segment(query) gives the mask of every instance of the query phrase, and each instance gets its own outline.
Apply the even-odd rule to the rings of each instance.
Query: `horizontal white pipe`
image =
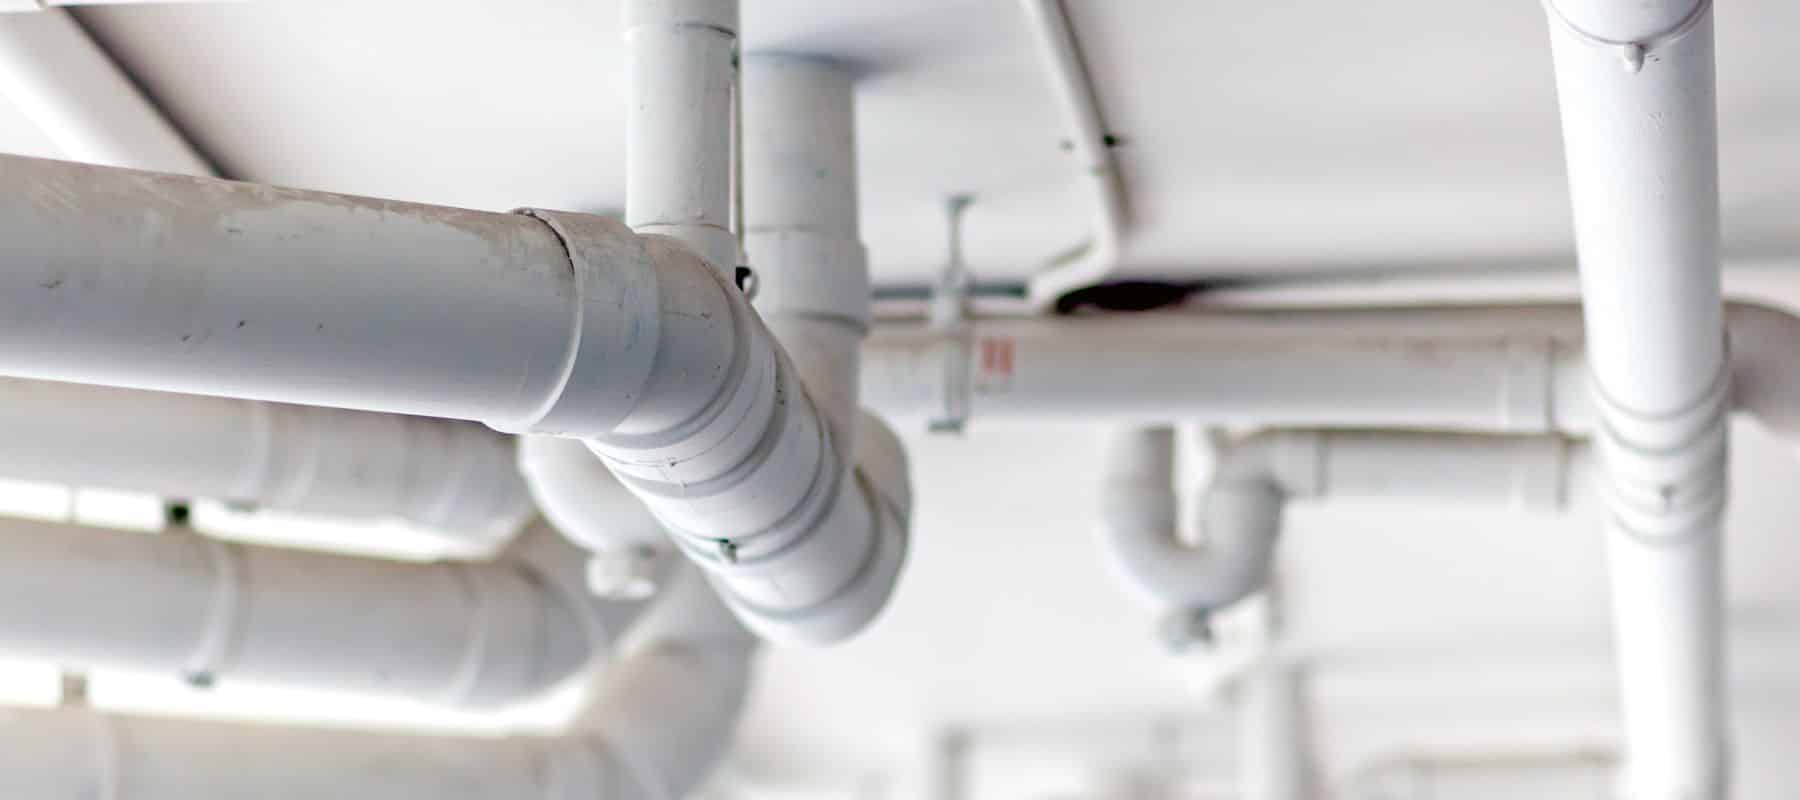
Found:
[[[1067,147],[1075,161],[1082,191],[1093,207],[1091,238],[1082,249],[1054,263],[1032,277],[1028,285],[1028,304],[1039,312],[1050,309],[1067,292],[1105,281],[1117,267],[1121,236],[1126,223],[1123,190],[1091,78],[1081,56],[1079,46],[1062,0],[1022,0],[1021,6],[1051,82],[1051,87],[1068,132]]]
[[[1266,583],[1286,504],[1293,499],[1321,500],[1328,497],[1398,497],[1446,499],[1504,507],[1560,508],[1575,476],[1585,471],[1583,449],[1557,436],[1491,436],[1466,434],[1281,430],[1254,435],[1223,450],[1195,510],[1201,544],[1189,546],[1179,538],[1173,428],[1158,426],[1124,430],[1116,437],[1108,455],[1102,501],[1102,542],[1105,553],[1127,586],[1158,610],[1211,611],[1238,601]]]
[[[693,557],[707,566],[737,609],[772,635],[816,640],[843,637],[863,625],[841,583],[811,581],[818,563],[857,563],[864,530],[902,524],[893,487],[872,487],[827,470],[825,422],[782,351],[735,286],[672,239],[638,235],[606,218],[553,212],[495,214],[14,157],[0,157],[0,180],[15,189],[0,197],[0,238],[8,242],[11,268],[0,273],[0,374],[481,421],[501,430],[583,437]],[[884,598],[892,585],[856,586]]]
[[[113,800],[248,800],[276,796],[301,800],[378,797],[400,800],[679,800],[703,780],[730,741],[747,683],[755,641],[733,620],[691,568],[632,631],[625,657],[600,674],[589,714],[564,736],[550,737],[464,738],[109,715],[74,709],[0,711],[0,796],[28,798],[98,797]]]
[[[862,392],[867,405],[882,413],[909,419],[923,419],[940,409],[946,382],[942,359],[952,350],[967,349],[971,418],[1034,420],[1085,419],[1152,423],[1176,420],[1231,425],[1443,429],[1507,433],[1591,433],[1595,423],[1578,305],[1550,305],[1146,314],[1121,317],[977,321],[966,343],[919,327],[878,327],[865,348]],[[1749,303],[1727,305],[1732,403],[1773,432],[1800,442],[1800,319],[1789,312]]]
[[[628,0],[625,5],[630,113],[626,115],[627,187],[626,221],[636,231],[677,237],[727,276],[737,267],[738,241],[731,228],[733,95],[736,82],[738,9],[736,0]]]
[[[414,564],[228,543],[182,532],[153,535],[13,520],[0,528],[0,649],[11,655],[87,668],[184,674],[194,680],[238,681],[400,695],[448,705],[488,707],[523,700],[573,676],[604,652],[625,618],[621,605],[596,603],[565,579],[520,562]]]
[[[113,61],[66,11],[50,8],[39,14],[0,15],[0,93],[71,159],[105,165],[148,169],[194,175],[212,175],[212,168]],[[0,2],[0,11],[40,9],[39,2]]]
[[[433,530],[459,542],[490,546],[515,534],[533,513],[531,499],[516,471],[512,438],[468,423],[86,385],[0,378],[0,476],[75,486],[135,491],[182,499],[212,499],[266,508],[348,518],[393,517]]]

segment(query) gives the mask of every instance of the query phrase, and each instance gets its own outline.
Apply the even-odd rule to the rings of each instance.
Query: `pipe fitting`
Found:
[[[1594,439],[1597,454],[1605,466],[1603,486],[1609,509],[1621,531],[1647,544],[1669,544],[1706,530],[1715,529],[1724,511],[1727,498],[1728,420],[1732,374],[1729,352],[1705,392],[1696,402],[1670,413],[1648,414],[1631,409],[1609,397],[1597,380],[1589,380],[1599,424]]]

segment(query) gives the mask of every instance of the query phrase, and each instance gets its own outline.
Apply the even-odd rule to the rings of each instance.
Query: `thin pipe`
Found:
[[[1028,280],[1027,301],[1031,309],[1042,312],[1053,307],[1058,298],[1070,291],[1105,281],[1118,264],[1121,235],[1126,225],[1125,196],[1111,148],[1112,141],[1101,118],[1098,101],[1065,7],[1061,0],[1022,0],[1021,6],[1040,53],[1069,137],[1066,144],[1074,159],[1083,192],[1092,206],[1090,240],[1080,249],[1048,266]]]

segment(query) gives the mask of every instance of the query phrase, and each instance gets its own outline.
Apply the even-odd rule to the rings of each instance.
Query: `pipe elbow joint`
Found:
[[[1231,605],[1261,588],[1268,575],[1288,493],[1263,454],[1267,451],[1279,454],[1284,448],[1251,447],[1236,452],[1247,455],[1220,465],[1218,476],[1204,491],[1198,510],[1202,544],[1192,546],[1179,540],[1176,495],[1169,481],[1173,474],[1172,430],[1166,428],[1127,432],[1116,445],[1103,498],[1103,546],[1116,571],[1133,591],[1155,607],[1210,611]]]

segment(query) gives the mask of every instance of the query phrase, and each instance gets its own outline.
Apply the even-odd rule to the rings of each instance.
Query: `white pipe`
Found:
[[[1272,427],[1430,428],[1490,432],[1587,434],[1595,427],[1578,305],[1524,306],[1176,313],[1085,318],[977,321],[966,344],[921,327],[878,327],[864,349],[863,398],[879,412],[912,420],[926,418],[940,408],[946,383],[942,360],[949,349],[966,347],[972,418],[1031,420],[1091,419],[1148,423],[1175,420]],[[1777,435],[1800,441],[1800,319],[1787,312],[1745,302],[1726,307],[1731,351],[1731,398],[1737,407]]]
[[[1290,499],[1363,496],[1451,499],[1503,507],[1558,508],[1564,503],[1572,477],[1582,472],[1581,449],[1556,436],[1492,436],[1422,433],[1283,430],[1254,435],[1224,450],[1196,509],[1201,545],[1189,546],[1178,537],[1173,428],[1161,426],[1123,430],[1115,439],[1107,460],[1102,503],[1102,544],[1110,562],[1129,588],[1158,610],[1211,611],[1236,602],[1265,584],[1285,506]]]
[[[1255,669],[1240,681],[1238,699],[1241,797],[1245,800],[1308,800],[1313,797],[1303,686],[1297,666],[1268,664]]]
[[[0,157],[0,179],[15,189],[0,197],[0,238],[8,242],[12,267],[0,275],[0,374],[482,421],[500,430],[581,436],[720,584],[732,605],[769,635],[818,640],[840,638],[863,626],[892,588],[878,580],[900,556],[884,546],[864,560],[868,538],[891,543],[906,516],[893,487],[868,487],[833,468],[823,419],[783,353],[734,285],[673,240],[636,234],[605,218],[545,211],[493,214],[14,157]]]
[[[626,126],[627,172],[626,222],[638,232],[669,235],[682,241],[727,276],[737,267],[738,242],[731,228],[731,169],[732,94],[736,79],[738,7],[736,0],[629,0],[625,4],[625,26],[628,48],[630,103]]]
[[[274,509],[341,517],[395,517],[439,532],[456,541],[490,546],[513,536],[533,513],[531,499],[515,468],[512,439],[469,423],[83,385],[0,378],[0,474],[9,478],[150,493],[179,499],[213,499]]]
[[[483,563],[414,564],[228,543],[182,532],[153,535],[13,520],[0,529],[0,649],[10,655],[85,668],[181,674],[197,681],[225,680],[401,695],[435,703],[486,708],[526,699],[576,675],[602,653],[628,616],[623,605],[597,603],[559,576],[514,559]]]
[[[71,159],[92,163],[197,175],[213,175],[212,167],[65,10],[45,8],[41,14],[0,15],[0,92]],[[29,2],[29,10],[37,10],[39,3]]]
[[[682,798],[701,782],[729,749],[747,696],[758,642],[728,611],[699,570],[689,566],[678,572],[656,602],[632,628],[621,648],[624,657],[600,675],[590,692],[575,729],[592,732],[620,762],[627,773],[649,798]]]
[[[1725,797],[1729,783],[1720,539],[1725,498],[1728,394],[1732,378],[1726,352],[1719,255],[1719,210],[1713,31],[1710,0],[1552,0],[1547,3],[1574,217],[1593,394],[1600,422],[1597,439],[1610,511],[1607,530],[1626,760],[1625,797],[1694,800]]]
[[[562,534],[576,544],[594,553],[640,548],[656,548],[668,545],[667,534],[658,520],[612,474],[597,456],[578,440],[544,436],[521,436],[518,447],[518,465],[543,516]]]
[[[601,674],[592,705],[569,733],[558,737],[461,738],[105,715],[76,709],[0,711],[0,795],[11,797],[99,797],[111,800],[184,800],[195,797],[241,800],[278,796],[298,800],[379,797],[401,800],[680,800],[702,781],[730,741],[746,690],[755,641],[733,620],[691,568],[630,633],[624,657]]]
[[[1069,131],[1068,147],[1075,161],[1082,188],[1093,207],[1093,229],[1084,248],[1036,273],[1028,284],[1028,303],[1039,312],[1051,309],[1059,298],[1070,291],[1105,281],[1117,267],[1121,236],[1126,223],[1123,190],[1089,74],[1082,60],[1079,47],[1062,0],[1022,0],[1021,5],[1051,81],[1051,86]]]

